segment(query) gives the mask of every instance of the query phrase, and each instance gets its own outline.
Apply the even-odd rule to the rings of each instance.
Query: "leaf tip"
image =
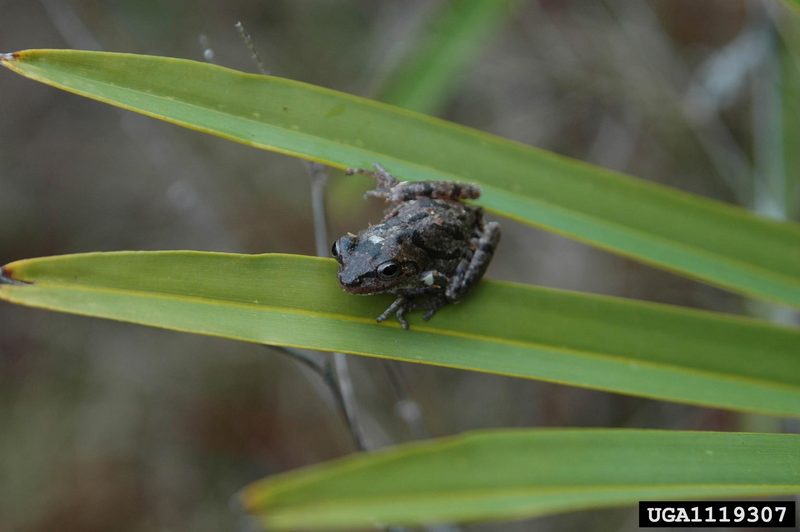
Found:
[[[3,266],[0,270],[0,285],[4,284],[20,286],[24,286],[32,284],[31,282],[22,281],[13,278],[13,269],[9,266]]]
[[[243,529],[249,532],[254,532],[263,530],[257,518],[252,515],[252,511],[247,500],[247,487],[245,489],[237,493],[230,498],[229,507],[232,512],[237,515],[240,522],[243,526]]]
[[[14,52],[10,53],[0,53],[0,64],[5,64],[5,63],[17,60],[19,56],[19,52]]]
[[[230,506],[240,511],[247,513],[253,513],[255,506],[255,501],[251,483],[251,485],[246,486],[232,497],[230,501]]]

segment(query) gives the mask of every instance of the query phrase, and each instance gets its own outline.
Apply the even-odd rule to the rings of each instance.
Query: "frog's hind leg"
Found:
[[[435,199],[440,199],[456,201],[468,199],[477,199],[480,195],[480,188],[474,185],[456,182],[446,181],[417,181],[413,182],[403,182],[399,183],[386,192],[374,191],[368,195],[382,197],[390,202],[402,202],[424,197]]]
[[[375,169],[374,171],[358,168],[348,168],[345,174],[350,175],[357,174],[368,175],[376,179],[377,183],[377,189],[367,192],[366,195],[384,197],[398,184],[398,180],[390,174],[380,165],[376,163],[373,165]]]
[[[480,195],[480,188],[474,185],[448,181],[430,181],[400,182],[380,165],[376,163],[374,166],[375,170],[371,171],[360,169],[349,169],[346,173],[351,174],[359,173],[373,176],[377,181],[377,189],[367,192],[365,196],[379,197],[388,202],[397,203],[423,197],[435,199],[443,199],[456,201],[468,199],[477,199]]]
[[[462,297],[478,282],[485,272],[493,256],[494,251],[500,239],[500,225],[496,222],[486,222],[473,242],[475,247],[471,255],[466,257],[457,268],[447,287],[446,296],[449,301],[456,301]]]

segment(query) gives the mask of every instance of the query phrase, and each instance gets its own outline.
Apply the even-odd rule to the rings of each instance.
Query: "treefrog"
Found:
[[[376,320],[381,323],[394,313],[403,328],[409,329],[405,314],[414,309],[426,309],[423,319],[428,320],[443,306],[460,300],[480,279],[488,267],[500,238],[499,223],[484,221],[482,207],[464,204],[462,200],[479,198],[481,190],[475,185],[446,181],[399,182],[380,165],[374,164],[375,170],[349,169],[348,174],[360,173],[370,175],[376,179],[378,187],[365,195],[382,198],[390,204],[381,222],[356,234],[348,233],[334,241],[331,252],[339,264],[338,279],[342,288],[349,293],[364,295],[383,293],[395,294],[396,298]]]

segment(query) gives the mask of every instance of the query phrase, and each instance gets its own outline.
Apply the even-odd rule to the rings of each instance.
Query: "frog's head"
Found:
[[[403,255],[403,246],[391,238],[386,238],[373,234],[364,234],[358,235],[346,234],[333,243],[331,253],[339,264],[338,278],[340,284],[345,291],[357,294],[370,294],[388,292],[413,282],[418,272],[416,263]]]

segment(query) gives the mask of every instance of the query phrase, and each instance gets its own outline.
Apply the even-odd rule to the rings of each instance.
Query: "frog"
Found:
[[[363,174],[373,177],[377,183],[376,188],[367,192],[364,197],[377,197],[389,204],[380,223],[372,225],[356,234],[349,232],[332,243],[331,253],[338,263],[338,282],[344,291],[355,295],[392,294],[396,298],[376,319],[380,324],[394,314],[403,329],[409,329],[406,313],[418,309],[426,310],[422,320],[429,321],[443,306],[459,302],[480,281],[493,257],[501,235],[499,223],[485,220],[482,207],[464,202],[479,198],[482,190],[477,185],[451,181],[400,181],[377,162],[372,170],[353,168],[347,170],[347,174]]]

